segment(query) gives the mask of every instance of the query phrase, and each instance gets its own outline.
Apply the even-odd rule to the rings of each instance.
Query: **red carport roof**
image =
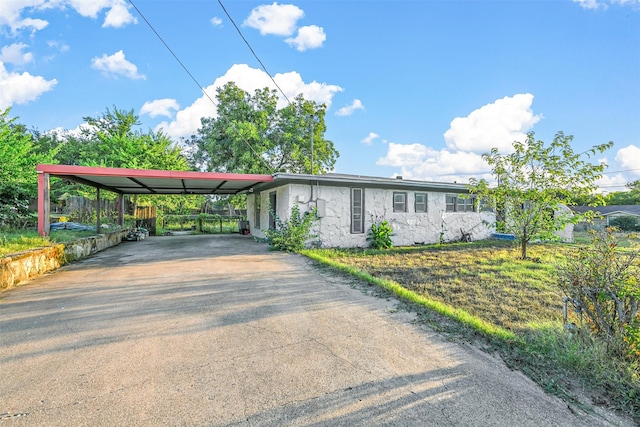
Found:
[[[255,184],[273,181],[273,177],[269,175],[204,172],[132,169],[60,165],[39,164],[37,168],[37,173],[45,173],[63,179],[122,194],[208,194],[231,195],[240,193],[250,190]]]

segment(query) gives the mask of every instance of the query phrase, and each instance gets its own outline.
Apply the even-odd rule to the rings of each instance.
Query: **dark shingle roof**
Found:
[[[583,213],[590,211],[596,212],[603,216],[608,216],[613,214],[618,215],[629,215],[640,216],[640,205],[611,205],[609,206],[598,206],[594,207],[588,206],[571,206],[571,208],[574,212]]]

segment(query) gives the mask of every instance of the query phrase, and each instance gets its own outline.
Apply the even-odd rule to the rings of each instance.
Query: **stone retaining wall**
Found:
[[[85,258],[109,247],[117,245],[122,241],[128,231],[121,231],[93,236],[54,246],[36,249],[27,252],[11,255],[0,259],[0,291],[5,290],[24,283],[35,277],[56,269],[71,262]]]

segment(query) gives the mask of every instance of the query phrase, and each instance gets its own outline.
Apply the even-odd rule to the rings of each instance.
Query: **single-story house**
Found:
[[[301,174],[275,173],[272,181],[256,184],[247,195],[247,218],[251,234],[257,237],[265,237],[264,230],[275,226],[274,213],[283,220],[289,219],[292,207],[297,204],[301,212],[309,212],[316,208],[318,220],[313,231],[318,237],[316,242],[322,247],[368,247],[367,236],[372,223],[387,220],[394,230],[392,240],[395,246],[435,243],[442,241],[457,241],[467,236],[474,240],[489,238],[494,231],[495,215],[490,211],[479,212],[474,198],[463,184],[407,180],[400,178],[385,178],[338,174],[311,175]]]
[[[640,205],[612,205],[608,206],[598,206],[594,207],[590,206],[572,206],[571,208],[573,211],[578,213],[595,212],[596,214],[592,224],[581,224],[581,228],[587,228],[591,227],[600,228],[610,226],[613,219],[621,217],[632,217],[636,218],[637,224],[640,224]]]

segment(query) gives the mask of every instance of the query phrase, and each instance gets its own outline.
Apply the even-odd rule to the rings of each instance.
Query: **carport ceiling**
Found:
[[[37,172],[121,194],[207,194],[232,195],[248,191],[256,184],[273,181],[273,177],[269,175],[202,172],[153,170],[57,165],[41,165],[37,165]]]

